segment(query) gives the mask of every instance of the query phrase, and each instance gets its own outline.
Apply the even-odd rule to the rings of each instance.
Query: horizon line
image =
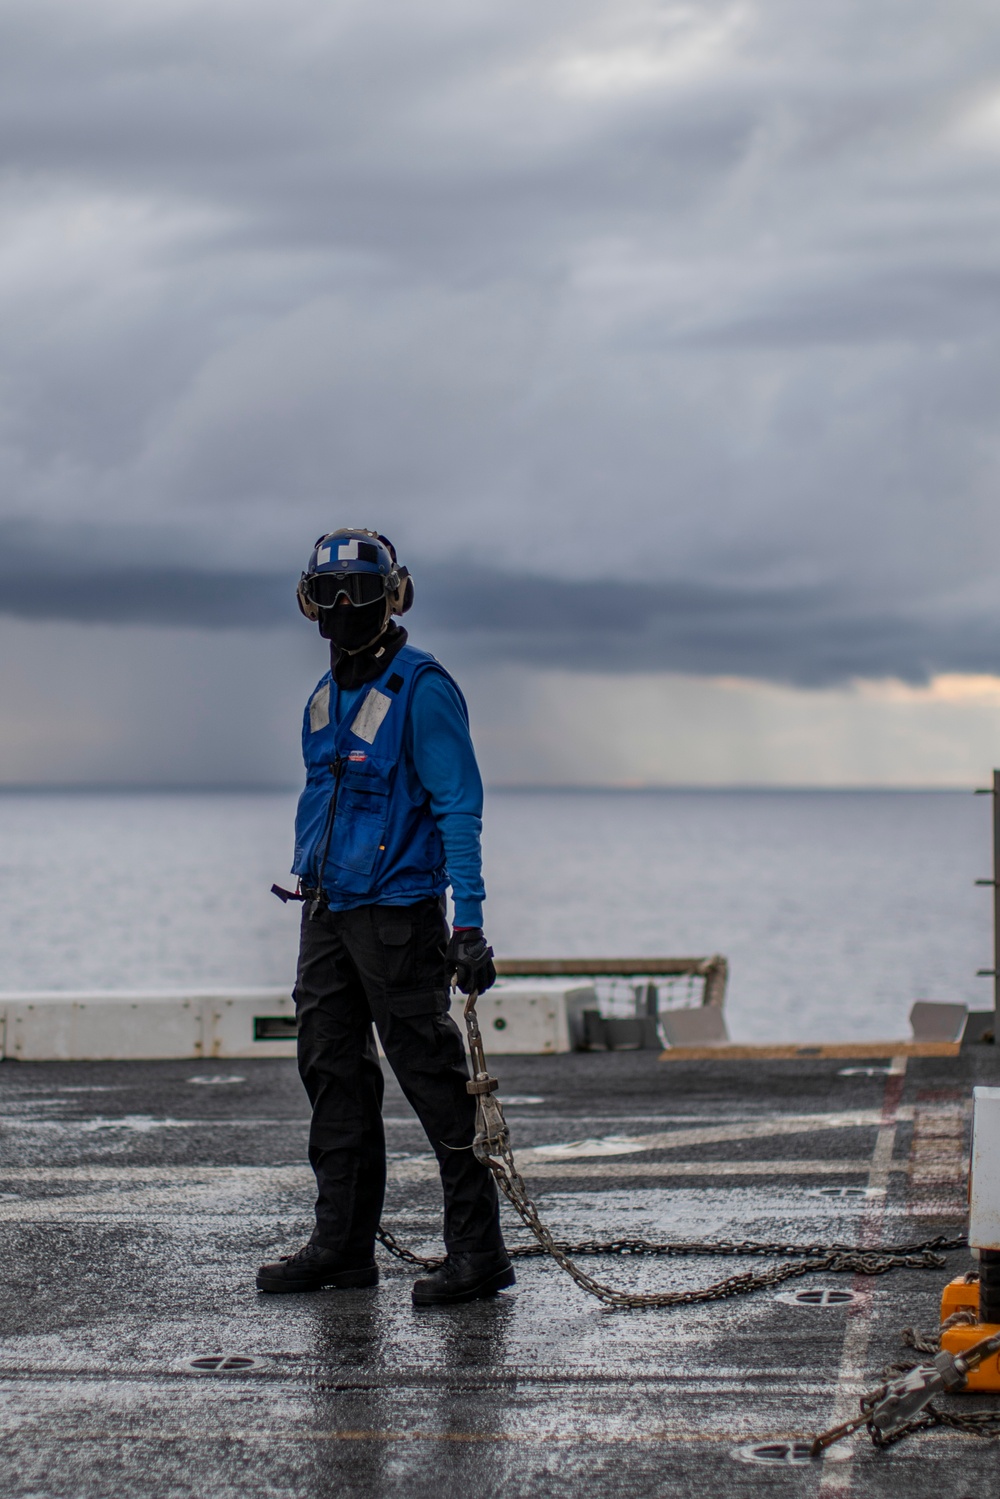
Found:
[[[992,786],[979,788],[967,783],[930,784],[871,783],[671,782],[510,782],[486,782],[484,789],[489,793],[572,794],[606,794],[639,795],[653,793],[913,793],[974,794],[979,790],[992,792]],[[0,782],[0,795],[39,794],[224,794],[298,793],[301,782],[268,781],[240,782],[96,782]]]

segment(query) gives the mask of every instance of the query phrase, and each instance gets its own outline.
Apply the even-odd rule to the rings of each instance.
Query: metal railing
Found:
[[[494,961],[498,976],[525,978],[552,977],[582,977],[627,979],[644,978],[700,977],[704,979],[702,1004],[723,1007],[728,979],[728,963],[725,957],[716,954],[709,957],[573,958],[501,958]]]

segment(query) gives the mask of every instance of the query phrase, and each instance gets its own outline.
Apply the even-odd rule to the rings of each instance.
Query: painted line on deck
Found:
[[[862,1245],[877,1246],[881,1240],[885,1216],[885,1192],[889,1185],[899,1123],[904,1115],[900,1106],[905,1079],[907,1060],[905,1056],[893,1057],[891,1073],[886,1080],[880,1125],[870,1163],[868,1188],[879,1189],[879,1195],[873,1196],[860,1221],[858,1240]],[[847,1311],[847,1327],[842,1348],[836,1395],[832,1412],[823,1425],[828,1428],[852,1418],[858,1410],[857,1369],[865,1364],[871,1336],[873,1299],[870,1280],[864,1277],[856,1277],[852,1286],[860,1298]],[[826,1465],[817,1492],[817,1499],[846,1499],[852,1489],[855,1456],[860,1442],[868,1438],[855,1436],[846,1451],[848,1459],[833,1466]]]
[[[207,1185],[253,1183],[264,1181],[290,1188],[313,1188],[315,1179],[309,1166],[291,1165],[223,1166],[185,1165],[136,1166],[95,1164],[59,1167],[0,1167],[0,1183],[15,1185],[22,1183],[129,1183]],[[705,1174],[709,1175],[813,1174],[868,1174],[871,1162],[866,1158],[844,1160],[784,1159],[756,1161],[618,1162],[614,1164],[536,1163],[531,1175],[579,1177]],[[409,1180],[413,1172],[437,1174],[433,1157],[412,1157],[389,1162],[390,1173],[396,1173],[396,1180]],[[907,1165],[896,1161],[890,1168],[893,1173],[905,1174]]]
[[[87,1179],[105,1184],[109,1190],[6,1200],[0,1201],[0,1223],[51,1221],[70,1218],[95,1222],[115,1221],[135,1213],[163,1212],[169,1221],[177,1221],[203,1213],[218,1214],[229,1204],[234,1211],[245,1198],[311,1190],[313,1176],[304,1168],[242,1168],[240,1174],[209,1177],[198,1169],[187,1175],[175,1171],[168,1179],[163,1172],[134,1185],[127,1185],[129,1167],[118,1178],[104,1168],[100,1174]],[[529,1176],[551,1181],[649,1179],[864,1176],[870,1164],[864,1160],[785,1160],[760,1162],[737,1161],[564,1164],[533,1166]],[[433,1159],[392,1163],[388,1175],[391,1182],[410,1184],[438,1179],[438,1164]],[[225,1186],[238,1189],[226,1193]],[[9,1172],[1,1179],[12,1180]]]
[[[552,1159],[569,1160],[632,1154],[854,1128],[879,1128],[880,1111],[868,1109],[803,1115],[783,1115],[740,1121],[721,1126],[680,1129],[635,1136],[608,1136],[520,1148],[517,1153],[519,1162],[526,1165]],[[137,1114],[67,1119],[26,1118],[18,1113],[0,1113],[5,1129],[12,1132],[54,1132],[78,1137],[114,1131],[147,1134],[162,1130],[275,1127],[308,1128],[308,1119],[252,1117],[196,1117],[182,1118]],[[391,1122],[418,1128],[416,1120],[397,1120]],[[900,1113],[900,1120],[914,1117],[912,1107]],[[593,1123],[592,1117],[575,1123]],[[532,1115],[532,1123],[541,1122]]]
[[[624,1161],[585,1163],[579,1162],[530,1161],[525,1167],[525,1175],[532,1180],[616,1180],[654,1178],[715,1178],[867,1175],[870,1164],[868,1159],[783,1159],[763,1160],[652,1161],[648,1162]],[[395,1170],[390,1169],[390,1181],[411,1182],[437,1178],[437,1164],[432,1159],[395,1163]],[[515,1153],[519,1167],[526,1153]],[[905,1164],[892,1169],[905,1172]]]
[[[252,1117],[240,1118],[212,1117],[177,1118],[142,1115],[63,1117],[57,1119],[27,1118],[19,1114],[0,1113],[0,1119],[6,1132],[48,1130],[75,1136],[93,1134],[117,1129],[143,1134],[159,1130],[230,1127],[234,1128],[277,1127],[293,1127],[308,1130],[309,1121],[301,1119]]]
[[[754,1433],[744,1429],[707,1432],[688,1428],[620,1431],[599,1433],[585,1430],[533,1432],[523,1430],[470,1432],[417,1429],[351,1429],[320,1431],[293,1431],[256,1427],[246,1428],[165,1430],[154,1426],[140,1428],[131,1423],[128,1429],[113,1428],[104,1430],[58,1428],[58,1442],[83,1445],[102,1443],[121,1444],[156,1441],[198,1444],[244,1442],[250,1445],[284,1446],[305,1442],[349,1442],[494,1444],[513,1443],[530,1445],[577,1444],[589,1447],[638,1443],[710,1445],[741,1443],[764,1443],[799,1440],[796,1434],[785,1432]]]
[[[585,1369],[578,1371],[501,1366],[458,1369],[428,1367],[389,1369],[380,1375],[359,1375],[356,1370],[332,1368],[303,1356],[301,1364],[265,1362],[274,1355],[249,1355],[266,1360],[260,1367],[227,1372],[226,1379],[244,1384],[287,1383],[342,1393],[391,1393],[401,1390],[529,1389],[534,1386],[602,1388],[624,1386],[660,1391],[672,1396],[675,1391],[701,1396],[747,1394],[769,1399],[785,1396],[789,1390],[804,1397],[820,1397],[830,1386],[817,1378],[802,1380],[800,1368],[754,1369],[698,1369],[680,1374],[671,1369],[646,1371]],[[0,1366],[0,1380],[29,1380],[41,1383],[77,1382],[84,1380],[148,1383],[204,1380],[204,1372],[187,1367],[138,1364],[117,1366],[95,1362],[77,1365],[6,1363]]]
[[[315,1178],[308,1165],[283,1165],[279,1166],[241,1165],[222,1166],[191,1164],[144,1166],[95,1163],[86,1165],[0,1167],[0,1182],[116,1182],[120,1181],[151,1182],[183,1181],[187,1183],[249,1180],[264,1175],[280,1176],[293,1185],[303,1183],[314,1186]]]
[[[779,1137],[797,1134],[809,1134],[848,1128],[878,1128],[882,1121],[881,1110],[867,1109],[803,1115],[788,1115],[705,1128],[683,1129],[639,1136],[603,1137],[527,1148],[517,1151],[517,1158],[523,1165],[551,1159],[571,1159],[590,1156],[621,1155],[650,1151],[670,1150],[692,1146],[739,1142],[746,1140]],[[899,1117],[913,1117],[911,1108]]]

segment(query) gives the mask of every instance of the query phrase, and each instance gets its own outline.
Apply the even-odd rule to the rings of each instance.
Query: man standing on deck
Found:
[[[317,1179],[316,1226],[306,1246],[257,1272],[257,1289],[281,1293],[377,1284],[374,1246],[384,1195],[386,1164],[381,1107],[384,1083],[372,1032],[374,1020],[384,1051],[438,1158],[444,1196],[445,1266],[413,1284],[413,1302],[419,1306],[471,1301],[512,1285],[515,1278],[501,1235],[494,1177],[472,1154],[475,1109],[460,1032],[448,1013],[451,975],[464,993],[491,987],[496,973],[482,930],[481,822],[482,790],[462,693],[434,657],[408,644],[406,631],[393,620],[412,604],[413,584],[385,536],[347,527],[319,538],[298,587],[299,607],[330,643],[331,669],[321,680],[304,711],[303,748],[307,777],[296,817],[296,898],[304,900],[296,990],[299,1070],[313,1110],[308,1154]],[[445,914],[445,890],[451,883],[456,923],[450,939]]]

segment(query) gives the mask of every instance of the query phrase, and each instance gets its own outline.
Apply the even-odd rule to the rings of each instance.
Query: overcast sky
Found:
[[[390,533],[417,579],[411,634],[455,667],[470,697],[488,776],[505,781],[940,783],[978,779],[1000,754],[1000,340],[1000,20],[977,0],[774,0],[659,5],[628,0],[431,0],[420,7],[383,0],[3,0],[0,20],[0,782],[294,780],[299,699],[324,668],[323,649],[293,608],[293,584],[317,533],[362,523]]]

